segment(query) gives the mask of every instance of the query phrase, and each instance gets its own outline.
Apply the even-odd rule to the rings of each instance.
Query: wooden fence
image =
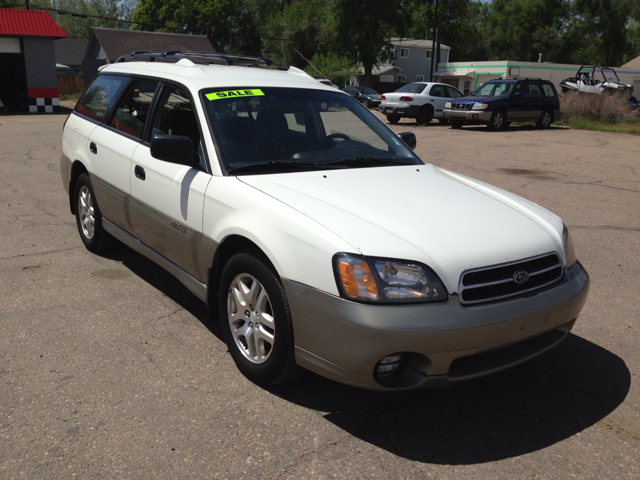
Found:
[[[73,75],[60,75],[57,77],[59,94],[71,94],[85,91],[84,90],[84,81],[83,76]]]

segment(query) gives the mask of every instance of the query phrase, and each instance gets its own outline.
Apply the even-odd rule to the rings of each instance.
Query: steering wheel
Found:
[[[346,141],[351,140],[351,139],[348,135],[341,133],[335,133],[326,136],[317,143],[316,148],[319,149],[325,149],[329,148],[329,142],[333,142],[334,139],[340,138]]]

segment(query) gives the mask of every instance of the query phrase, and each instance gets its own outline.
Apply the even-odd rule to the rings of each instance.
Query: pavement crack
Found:
[[[62,249],[53,250],[49,250],[42,252],[38,252],[21,254],[12,256],[4,257],[0,257],[0,260],[15,259],[13,258],[27,257],[41,255],[45,255],[51,253],[55,253],[68,251],[83,248],[82,246],[78,246],[74,247],[70,247]]]
[[[540,370],[545,373],[556,381],[563,386],[571,390],[579,392],[588,395],[605,399],[611,400],[622,403],[626,397],[613,396],[587,390],[568,383],[565,379],[554,374],[544,369]]]
[[[328,449],[333,447],[342,445],[348,441],[352,436],[351,434],[347,434],[337,440],[328,442],[313,450],[305,452],[301,455],[292,463],[286,466],[275,478],[278,479],[289,474],[289,472],[307,460],[315,455],[322,453]]]
[[[576,225],[572,225],[571,228],[572,230],[577,229],[601,230],[612,230],[616,231],[635,232],[640,232],[640,227],[630,227],[612,226],[608,225],[598,226]]]

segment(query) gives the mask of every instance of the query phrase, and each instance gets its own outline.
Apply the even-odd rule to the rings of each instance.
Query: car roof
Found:
[[[187,59],[175,63],[134,61],[111,64],[100,69],[100,73],[148,76],[180,83],[196,91],[206,88],[217,88],[222,87],[247,88],[263,86],[272,87],[306,88],[319,90],[336,91],[333,87],[321,83],[303,71],[292,66],[286,71],[266,68],[229,65],[212,64],[208,65],[196,64]]]

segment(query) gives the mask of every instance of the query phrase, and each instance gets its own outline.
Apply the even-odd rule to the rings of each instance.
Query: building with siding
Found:
[[[560,82],[565,79],[574,76],[581,65],[511,61],[481,61],[479,62],[452,62],[439,65],[438,72],[434,74],[438,81],[452,85],[461,90],[466,95],[480,86],[488,80],[503,78],[528,77],[540,78],[551,81],[555,85],[557,90],[560,91]],[[640,92],[640,65],[634,68],[628,64],[615,69],[621,81],[635,87],[635,96]]]
[[[64,38],[68,36],[51,17],[47,12],[40,11],[0,8],[0,100],[9,111],[39,113],[50,113],[59,111],[59,92],[58,94],[54,39]]]
[[[431,69],[431,59],[433,44],[432,40],[389,38],[389,43],[394,46],[395,58],[392,63],[379,65],[372,70],[372,88],[377,89],[381,92],[392,91],[407,83],[415,82],[430,81]],[[440,63],[447,62],[449,58],[450,47],[440,44]],[[358,85],[364,85],[364,71],[361,67],[357,81]]]

